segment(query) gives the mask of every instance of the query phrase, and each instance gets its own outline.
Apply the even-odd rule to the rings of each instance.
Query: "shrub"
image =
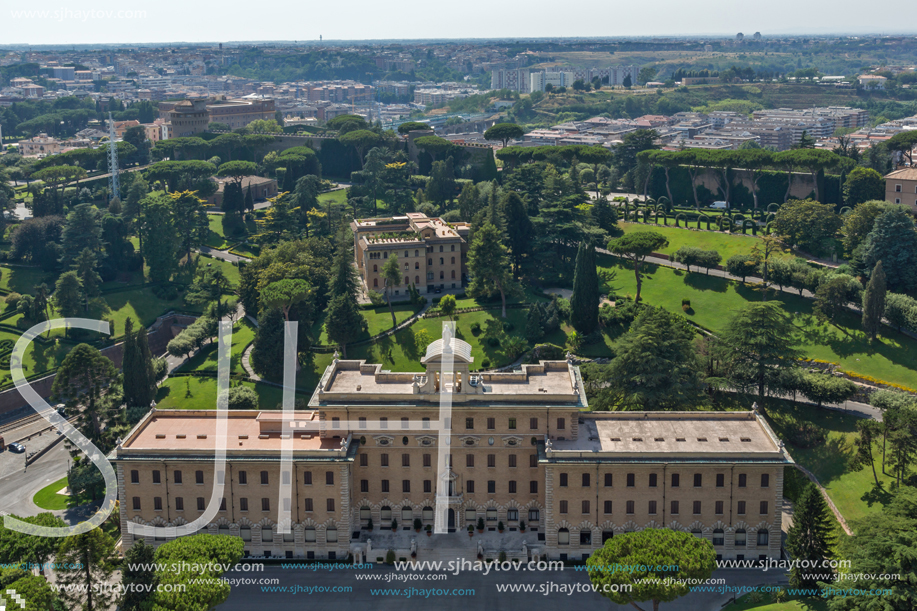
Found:
[[[787,429],[787,441],[798,448],[804,449],[813,448],[824,444],[828,435],[825,430],[811,423],[804,422],[795,424]]]
[[[563,347],[553,344],[548,343],[546,344],[539,344],[535,346],[534,355],[540,360],[564,360],[566,353],[565,349]]]
[[[228,409],[233,410],[257,410],[259,406],[259,398],[257,394],[253,389],[246,386],[237,386],[229,389],[228,394]]]
[[[478,517],[477,524],[477,529],[480,531],[484,530],[484,521],[482,517]]]
[[[6,296],[5,300],[7,307],[11,309],[15,309],[18,303],[21,298],[21,294],[15,292],[11,292]]]
[[[484,358],[481,362],[481,368],[486,369],[490,368],[491,363],[489,359],[488,358]]]
[[[398,523],[396,519],[393,519],[391,523],[391,528],[393,531],[398,529]]]
[[[368,295],[371,302],[374,307],[381,306],[385,304],[384,296],[379,291],[369,290]]]
[[[481,332],[481,325],[477,322],[473,322],[470,327],[471,332],[475,336],[479,335]]]
[[[510,322],[507,321],[503,323],[503,330],[508,333],[514,330],[514,324]]]
[[[160,299],[167,301],[171,301],[177,299],[179,290],[174,285],[170,284],[155,286],[153,290],[154,295]]]
[[[497,527],[499,531],[505,530],[504,529],[504,525],[502,521],[499,521]]]
[[[415,530],[418,531],[422,529],[422,522],[419,518],[415,518],[413,524]]]
[[[690,299],[684,299],[683,297],[682,302],[682,306],[686,306],[690,307],[691,306],[691,302]]]
[[[393,565],[395,561],[396,558],[394,550],[391,549],[387,551],[385,558],[385,563],[389,565]]]
[[[507,558],[506,555],[505,551],[500,550],[498,557],[498,561],[501,563],[505,562]]]
[[[486,342],[488,346],[496,348],[500,346],[500,339],[496,337],[491,337],[487,338]]]

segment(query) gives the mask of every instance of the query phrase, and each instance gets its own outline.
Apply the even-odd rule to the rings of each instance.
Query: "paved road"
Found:
[[[35,515],[46,510],[40,509],[31,502],[34,494],[49,484],[60,479],[66,475],[71,458],[65,447],[65,443],[60,443],[25,470],[23,454],[12,454],[16,461],[4,462],[0,475],[0,510],[22,516]],[[66,520],[65,511],[53,512]],[[8,452],[4,452],[3,457],[8,458]]]
[[[262,590],[262,585],[233,585],[227,602],[217,607],[218,611],[247,611],[257,607],[296,608],[321,608],[342,606],[401,611],[412,603],[442,611],[471,609],[493,611],[518,608],[530,611],[556,611],[558,603],[582,611],[634,611],[631,605],[615,605],[599,594],[590,591],[562,592],[559,588],[585,587],[589,582],[587,573],[570,569],[550,572],[528,571],[492,572],[486,576],[481,573],[465,572],[455,575],[449,573],[446,580],[374,581],[356,580],[355,573],[399,576],[399,572],[392,568],[374,565],[379,568],[363,570],[314,571],[307,569],[284,569],[278,566],[268,566],[261,572],[228,572],[224,578],[279,579],[279,587],[352,587],[350,592],[271,592]],[[718,570],[713,577],[725,579],[725,587],[787,584],[785,576],[770,571],[744,570]],[[676,601],[662,605],[665,611],[717,611],[732,598],[733,593],[692,593]],[[534,592],[497,593],[497,584],[532,584]],[[410,597],[405,593],[373,596],[371,589],[415,589]],[[424,595],[417,590],[444,589],[450,594]],[[453,589],[474,590],[472,595],[451,595]],[[408,575],[430,577],[432,573],[407,571]],[[539,588],[552,588],[548,595]],[[652,607],[648,605],[641,605],[645,610]]]

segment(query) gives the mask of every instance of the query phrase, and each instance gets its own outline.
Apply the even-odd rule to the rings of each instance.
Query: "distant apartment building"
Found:
[[[617,86],[624,85],[625,78],[629,76],[632,84],[636,85],[640,67],[635,65],[619,65],[601,68],[578,69],[574,70],[574,80],[582,80],[585,82],[590,82],[598,77],[602,82],[612,86]]]
[[[171,138],[193,136],[205,131],[210,122],[210,114],[207,107],[207,100],[202,99],[193,101],[187,100],[178,103],[167,112],[167,120],[171,125],[170,134]]]
[[[886,182],[886,200],[892,203],[907,205],[913,212],[917,212],[917,168],[904,168],[892,172],[885,176]]]
[[[885,89],[886,77],[875,75],[860,75],[858,78],[859,84],[866,89],[878,89],[883,90]]]
[[[408,286],[413,284],[419,292],[432,292],[435,288],[452,289],[461,287],[466,274],[466,263],[470,225],[466,223],[448,223],[439,218],[428,218],[425,214],[413,212],[401,217],[358,219],[350,223],[354,236],[356,265],[367,290],[381,291],[385,288],[381,270],[390,256],[397,256],[403,272],[403,285],[394,289],[394,295],[408,295]]]
[[[575,73],[571,71],[562,71],[560,72],[532,72],[530,75],[530,91],[545,91],[546,86],[550,84],[553,88],[564,87],[571,87],[576,78]]]
[[[496,69],[492,71],[491,90],[496,90],[507,89],[523,93],[528,93],[530,85],[529,70],[525,69]]]
[[[71,81],[76,80],[75,67],[69,66],[54,66],[52,69],[53,78],[60,79],[66,81]]]

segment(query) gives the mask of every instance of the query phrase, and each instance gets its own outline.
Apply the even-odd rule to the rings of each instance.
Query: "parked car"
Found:
[[[8,449],[13,452],[18,453],[24,453],[26,450],[25,446],[17,442],[9,443]]]
[[[727,202],[723,201],[714,201],[709,207],[709,208],[714,209],[727,209],[728,207]]]

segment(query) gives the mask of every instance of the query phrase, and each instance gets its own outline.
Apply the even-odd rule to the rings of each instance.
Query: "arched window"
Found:
[[[475,522],[477,516],[476,514],[476,510],[474,509],[466,509],[465,514],[465,520],[470,523]]]
[[[440,279],[444,279],[444,272],[442,271],[440,271]]]
[[[401,514],[402,525],[409,526],[413,518],[413,510],[409,507],[403,507]]]
[[[570,534],[568,529],[563,528],[558,531],[558,545],[570,545]]]
[[[373,280],[373,285],[374,287],[378,287],[378,280],[379,279],[375,278]]]
[[[368,507],[363,506],[365,507],[361,507],[360,512],[360,519],[364,521],[368,521],[371,517],[371,509]]]
[[[439,261],[440,259],[440,265],[443,265],[444,263],[444,258],[440,258]]]
[[[530,509],[529,512],[529,521],[531,522],[535,522],[539,521],[540,517],[540,511],[537,509]]]
[[[420,282],[419,276],[415,276],[415,284],[419,284]]]
[[[415,262],[415,270],[419,270],[419,262]]]
[[[333,543],[338,541],[338,532],[335,527],[331,527],[326,530],[326,542]]]
[[[405,262],[407,263],[404,263],[404,269],[407,270],[409,269],[409,263]]]
[[[392,516],[392,512],[391,508],[387,506],[383,506],[380,511],[380,519],[387,521],[391,520]]]
[[[724,531],[721,529],[714,529],[712,539],[712,544],[715,546],[720,546],[724,545]]]
[[[408,250],[405,250],[404,253],[404,255],[406,258],[410,256]]]
[[[736,547],[745,547],[747,539],[746,538],[746,529],[738,529],[735,533],[735,539],[734,543]]]
[[[456,278],[456,274],[455,270],[452,270],[451,273],[451,278],[454,279]]]
[[[425,521],[430,521],[434,520],[434,513],[432,507],[424,507],[422,511],[422,519]]]
[[[419,256],[419,250],[415,250],[415,252],[414,256],[417,257]]]
[[[314,527],[306,527],[304,530],[305,542],[316,542],[316,531]]]
[[[769,531],[765,529],[757,531],[757,546],[767,546],[769,542]]]
[[[410,276],[405,276],[404,279],[404,284],[406,285],[410,284],[409,277]]]
[[[455,257],[453,257],[455,256],[451,257],[451,264],[455,264]]]
[[[378,267],[375,263],[373,266],[373,272],[376,273],[378,272]]]

